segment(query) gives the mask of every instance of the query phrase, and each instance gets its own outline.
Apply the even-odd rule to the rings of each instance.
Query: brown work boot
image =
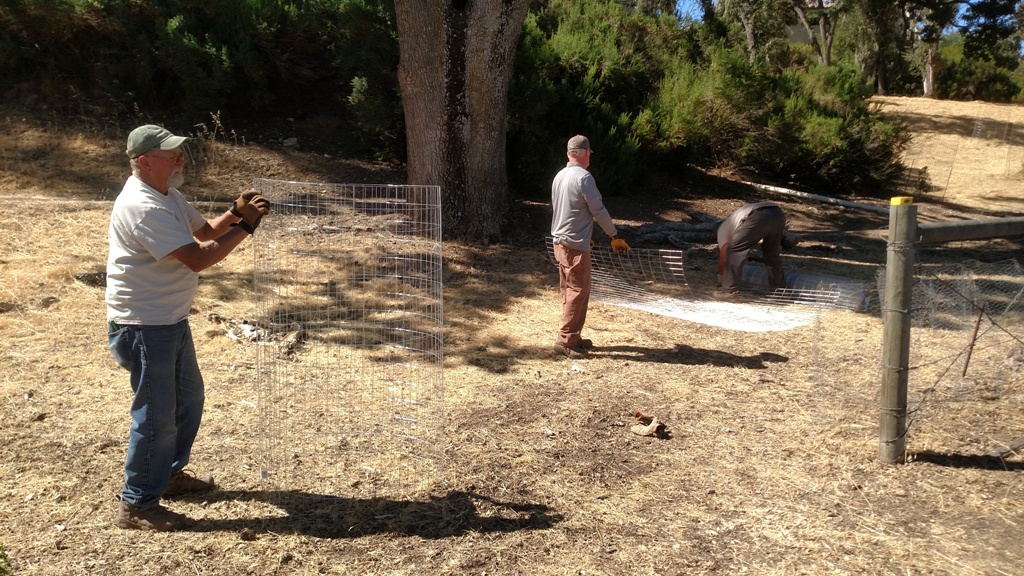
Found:
[[[164,497],[169,497],[187,494],[198,493],[212,489],[215,485],[212,476],[207,474],[202,476],[198,476],[190,472],[179,470],[171,475],[169,482],[168,487],[164,493]]]
[[[594,348],[594,342],[590,339],[580,339],[578,346],[579,347],[589,351]]]
[[[588,353],[586,350],[581,347],[572,347],[559,343],[555,343],[552,349],[553,353],[558,354],[573,359],[583,358],[587,357]]]
[[[160,505],[148,508],[136,508],[122,502],[115,524],[120,528],[167,532],[185,529],[194,525],[194,521],[186,516],[169,510]]]

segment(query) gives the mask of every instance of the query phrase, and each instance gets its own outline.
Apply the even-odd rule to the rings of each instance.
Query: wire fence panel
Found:
[[[1024,358],[1024,272],[1015,260],[989,264],[973,261],[950,263],[926,251],[919,258],[913,282],[907,429],[916,435],[912,450],[924,459],[930,451],[968,453],[1024,445],[1024,437],[1013,443],[1008,435],[1020,435],[998,424],[1007,407],[1024,406]],[[746,332],[790,331],[789,340],[798,339],[809,358],[809,380],[819,383],[831,378],[838,371],[860,371],[869,390],[875,389],[881,378],[880,365],[885,267],[879,265],[875,283],[785,269],[787,289],[769,290],[764,265],[749,261],[744,268],[744,285],[748,290],[740,302],[716,301],[706,290],[694,289],[685,278],[684,251],[634,248],[625,254],[616,254],[601,245],[592,249],[593,301],[717,327]],[[847,395],[831,393],[820,406],[823,414],[832,415],[831,406],[846,403],[864,404],[866,410],[878,409],[863,388],[854,388]],[[962,434],[937,438],[927,424],[952,419],[963,420]],[[549,261],[555,266],[552,238],[546,238]]]
[[[823,308],[867,312],[878,308],[873,286],[847,279],[814,275],[787,270],[785,274],[788,288],[769,290],[766,271],[762,264],[750,262],[744,268],[743,283],[751,288],[743,303],[719,301],[692,290],[685,277],[685,254],[682,250],[632,248],[626,253],[615,253],[605,246],[594,246],[591,251],[592,269],[592,297],[594,301],[699,323],[748,332],[782,331],[811,324]],[[549,236],[545,240],[549,261],[556,266],[553,238]]]
[[[257,359],[262,445],[261,479],[279,494],[322,496],[369,496],[408,493],[427,488],[439,475],[443,457],[442,280],[440,189],[436,186],[409,186],[283,182],[258,179],[253,186],[271,202],[271,212],[254,235],[255,261],[254,289],[256,300],[259,349]]]
[[[1023,400],[1021,384],[1024,366],[1024,272],[1014,259],[989,264],[976,261],[950,262],[928,262],[929,258],[942,259],[923,251],[916,264],[912,298],[908,398],[908,429],[927,425],[929,419],[942,418],[952,413],[952,405],[978,403],[977,418],[989,410],[984,405],[1003,401],[1018,404]],[[948,438],[941,443],[947,451],[964,442],[962,438]],[[978,431],[981,421],[966,421],[964,431],[968,437],[972,428]],[[879,286],[884,285],[884,268],[879,273]],[[977,443],[996,443],[998,439],[988,438]]]

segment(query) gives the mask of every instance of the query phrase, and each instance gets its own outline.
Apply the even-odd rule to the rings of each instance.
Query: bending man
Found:
[[[722,222],[717,232],[717,238],[720,254],[718,272],[721,278],[721,292],[728,294],[737,294],[742,286],[742,274],[749,252],[760,242],[768,277],[769,286],[772,290],[785,287],[785,281],[781,263],[781,248],[786,222],[785,214],[778,205],[768,202],[760,202],[745,205],[736,210]]]

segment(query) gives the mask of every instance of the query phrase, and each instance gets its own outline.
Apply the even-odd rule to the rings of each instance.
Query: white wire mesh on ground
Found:
[[[753,288],[749,299],[743,303],[719,301],[692,292],[685,278],[684,252],[678,250],[633,248],[624,254],[615,254],[607,247],[595,246],[592,250],[592,297],[594,301],[699,323],[748,332],[782,331],[810,324],[822,308],[864,311],[871,309],[874,296],[871,286],[846,279],[803,274],[793,271],[786,271],[787,288],[768,292],[766,271],[761,264],[751,263],[744,267],[744,284]],[[553,238],[546,237],[549,260],[557,266],[553,250]]]
[[[262,444],[261,478],[269,488],[298,495],[323,496],[367,496],[414,491],[435,481],[443,455],[442,306],[440,187],[282,182],[259,179],[253,186],[271,202],[271,212],[254,235],[255,263],[254,287],[260,333],[257,360]]]

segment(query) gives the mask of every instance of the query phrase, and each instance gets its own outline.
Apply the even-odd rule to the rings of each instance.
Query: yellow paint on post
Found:
[[[913,197],[907,196],[902,196],[898,197],[891,197],[891,204],[892,206],[912,204],[913,202]]]

